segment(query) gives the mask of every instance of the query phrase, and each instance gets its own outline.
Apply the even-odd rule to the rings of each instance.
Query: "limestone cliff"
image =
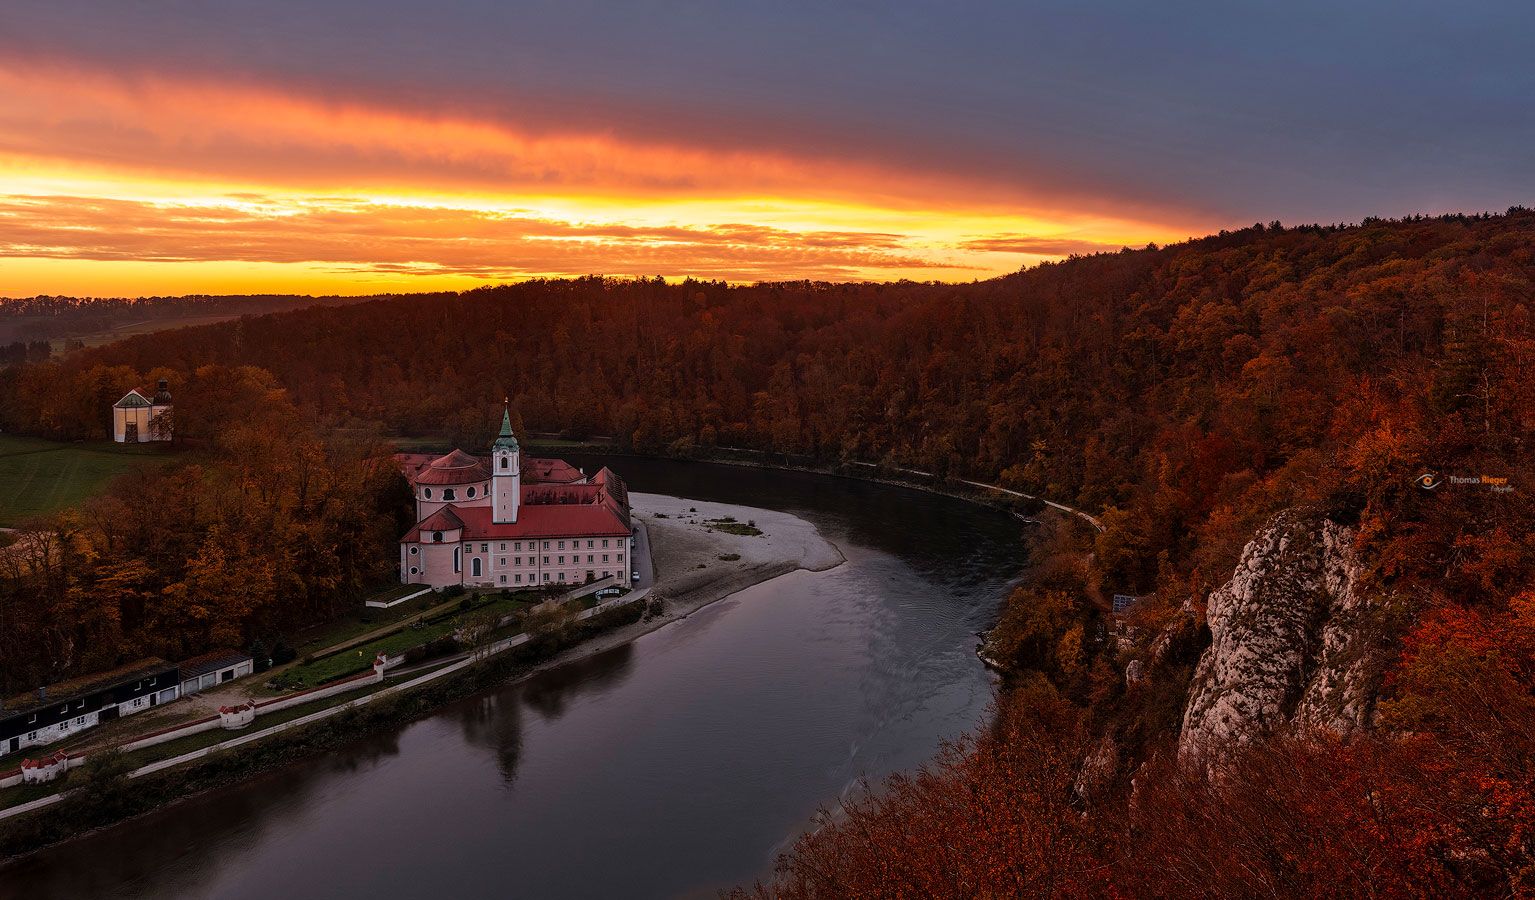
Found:
[[[1370,724],[1386,647],[1383,606],[1361,597],[1352,531],[1315,513],[1291,510],[1278,515],[1245,547],[1231,580],[1210,595],[1205,612],[1212,641],[1201,657],[1190,688],[1179,740],[1178,757],[1185,765],[1203,765],[1226,749],[1283,728],[1328,729],[1343,735]]]

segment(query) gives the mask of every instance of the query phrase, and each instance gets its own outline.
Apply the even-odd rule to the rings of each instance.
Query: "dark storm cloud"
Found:
[[[501,118],[522,128],[598,128],[624,138],[865,160],[907,169],[987,180],[1054,204],[1071,203],[1129,214],[1169,209],[1236,224],[1258,219],[1338,220],[1422,210],[1495,208],[1529,200],[1535,132],[1535,63],[1528,49],[1535,7],[1524,3],[817,3],[399,3],[10,3],[0,10],[0,53],[34,66],[89,65],[122,73],[224,79],[328,97]]]

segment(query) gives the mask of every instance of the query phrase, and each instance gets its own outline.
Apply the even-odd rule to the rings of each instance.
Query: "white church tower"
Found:
[[[520,450],[511,426],[508,406],[504,411],[501,431],[492,446],[493,486],[493,523],[513,523],[517,522],[520,500]]]

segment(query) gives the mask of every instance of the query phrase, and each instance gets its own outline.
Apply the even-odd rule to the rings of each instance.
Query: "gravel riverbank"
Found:
[[[633,514],[644,523],[651,547],[655,576],[650,600],[661,599],[663,614],[612,630],[573,647],[540,668],[547,668],[622,645],[746,588],[796,570],[825,571],[846,561],[838,548],[820,535],[813,524],[792,514],[738,505],[702,501],[633,491],[629,495]],[[758,535],[730,533],[729,524],[743,525],[762,532]]]

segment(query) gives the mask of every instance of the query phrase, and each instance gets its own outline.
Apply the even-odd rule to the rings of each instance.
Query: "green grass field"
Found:
[[[120,445],[109,442],[62,443],[27,437],[0,435],[0,527],[13,527],[33,517],[50,513],[78,504],[99,491],[114,477],[145,466],[163,464],[169,457],[163,446],[141,445]]]

